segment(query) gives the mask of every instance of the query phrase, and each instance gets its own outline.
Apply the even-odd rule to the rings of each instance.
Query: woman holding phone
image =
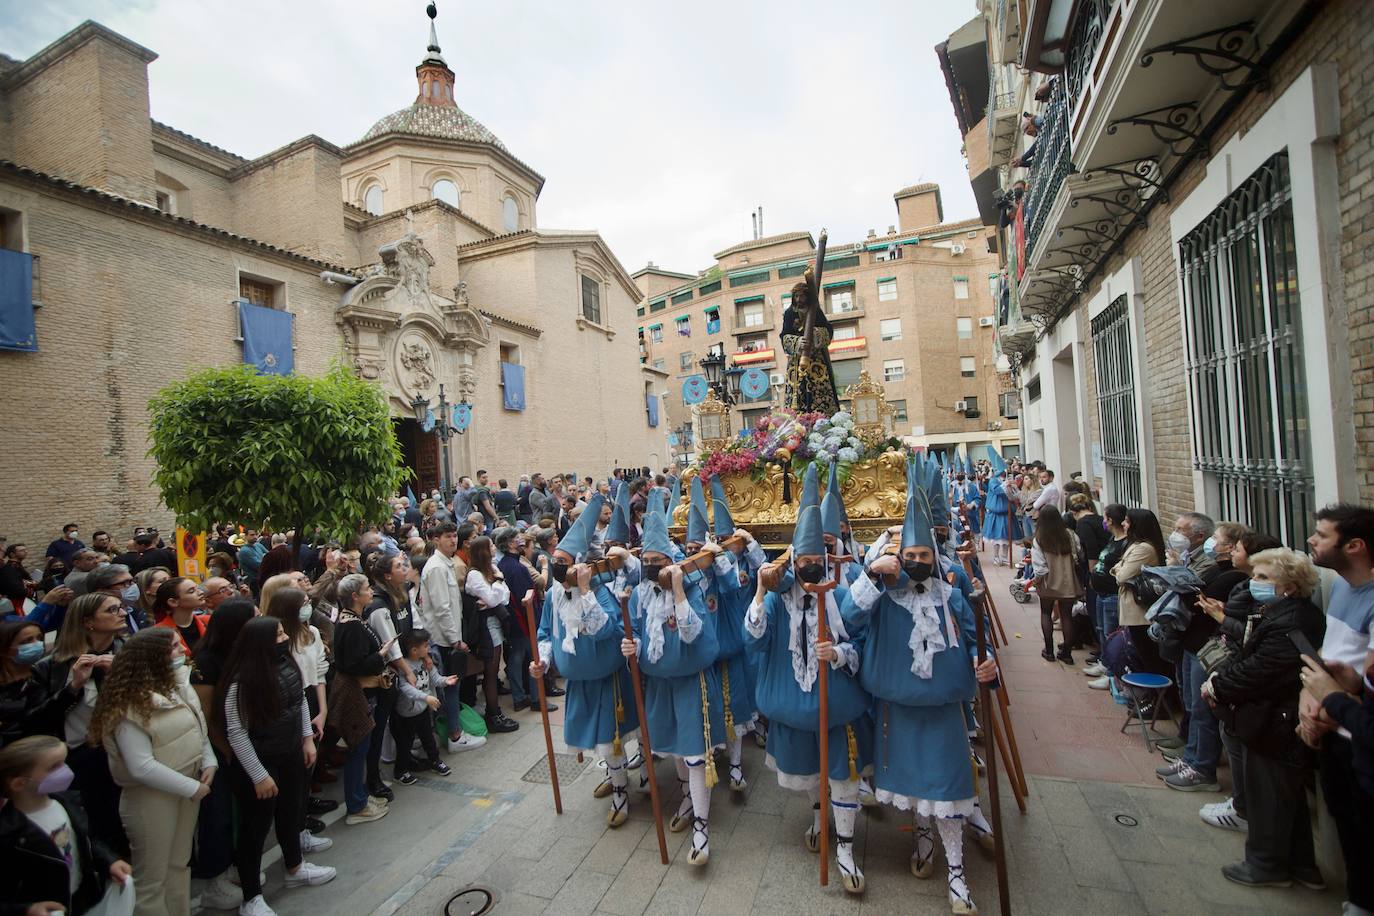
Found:
[[[329,723],[337,728],[349,749],[345,764],[344,794],[348,812],[346,822],[351,825],[366,823],[383,818],[388,813],[387,800],[369,794],[366,778],[367,758],[375,723],[373,717],[380,692],[389,686],[387,659],[396,641],[395,637],[383,641],[364,618],[374,595],[367,577],[357,573],[344,576],[338,585],[339,615],[334,634],[335,677],[329,700]]]

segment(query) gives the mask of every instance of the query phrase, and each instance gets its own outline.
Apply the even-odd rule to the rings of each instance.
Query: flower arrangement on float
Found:
[[[753,426],[724,447],[709,452],[697,462],[697,469],[708,478],[713,475],[748,474],[756,481],[763,478],[769,465],[785,465],[799,478],[810,463],[817,463],[821,472],[827,472],[830,465],[838,464],[842,478],[846,478],[850,466],[889,451],[905,451],[905,446],[895,437],[869,444],[856,433],[854,418],[844,409],[828,416],[821,412],[800,413],[784,408],[779,408],[757,419]]]

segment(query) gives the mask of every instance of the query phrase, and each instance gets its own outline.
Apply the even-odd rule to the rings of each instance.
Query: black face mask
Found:
[[[555,581],[559,583],[564,583],[566,577],[571,567],[569,564],[559,561],[554,561],[552,568],[552,574]]]
[[[935,540],[938,546],[947,543],[949,535],[937,532],[935,534]]]
[[[289,641],[279,642],[274,645],[274,650],[276,658],[279,660],[285,659],[289,655],[290,649],[290,642]]]
[[[919,584],[924,582],[932,575],[933,567],[931,563],[920,561],[908,561],[904,560],[901,565],[904,573],[915,583]]]
[[[655,585],[659,585],[659,578],[661,574],[666,567],[664,564],[646,564],[642,565],[642,579]]]
[[[810,584],[816,584],[820,582],[824,574],[824,568],[822,564],[818,563],[810,564],[796,567],[796,576],[803,582]]]

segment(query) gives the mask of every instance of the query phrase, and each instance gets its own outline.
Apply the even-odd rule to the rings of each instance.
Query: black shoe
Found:
[[[369,795],[382,798],[389,802],[394,800],[395,796],[394,792],[379,779],[374,782],[369,782],[368,787],[368,791]]]
[[[546,696],[553,697],[560,697],[565,695],[566,691],[559,687],[556,686],[546,687]]]
[[[307,816],[304,821],[304,828],[313,834],[318,834],[326,829],[326,824],[322,821],[314,817]]]
[[[503,715],[505,714],[499,712],[485,718],[489,733],[507,733],[518,730],[520,724]]]
[[[504,682],[498,682],[498,695],[511,695],[511,688]]]
[[[513,705],[513,711],[519,712],[531,708],[531,701],[527,698],[515,702]]]
[[[1055,662],[1056,658],[1053,652],[1047,648],[1041,651],[1041,658],[1049,662]]]
[[[324,814],[334,810],[339,806],[339,801],[317,797],[310,797],[307,806],[307,813],[314,815]]]
[[[1235,864],[1223,866],[1221,870],[1224,877],[1233,882],[1251,887],[1289,887],[1292,881],[1289,877],[1281,875],[1267,875],[1254,868],[1247,861]]]
[[[559,708],[557,704],[549,703],[548,704],[546,700],[547,711],[551,713],[558,710]]]
[[[1060,647],[1057,657],[1059,661],[1069,665],[1074,665],[1075,663],[1072,652],[1068,646],[1066,645]]]
[[[448,777],[452,772],[451,768],[441,760],[436,760],[430,762],[430,769],[439,776]]]
[[[418,780],[411,772],[403,771],[395,775],[395,781],[404,786],[410,786],[415,784]]]

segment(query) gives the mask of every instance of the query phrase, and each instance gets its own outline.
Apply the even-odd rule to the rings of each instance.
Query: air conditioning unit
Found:
[[[967,401],[963,400],[959,400],[955,402],[954,408],[956,412],[963,413],[967,410]]]
[[[994,324],[994,318],[991,316],[984,316],[979,318],[979,327],[992,327]]]
[[[966,250],[966,246],[962,243],[957,242],[952,244],[951,249],[952,255],[957,256],[964,254]]]
[[[784,380],[784,374],[780,372],[772,372],[769,376],[770,384],[775,385],[783,384]]]

